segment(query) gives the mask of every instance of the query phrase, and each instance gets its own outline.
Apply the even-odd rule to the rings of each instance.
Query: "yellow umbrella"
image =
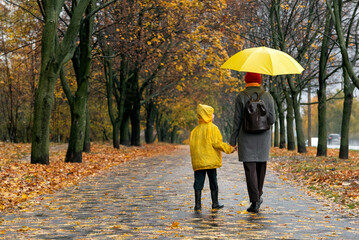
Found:
[[[222,68],[236,70],[242,72],[251,72],[269,75],[273,76],[287,74],[300,74],[304,69],[296,60],[286,53],[278,50],[266,47],[257,47],[255,48],[249,48],[241,51],[237,53],[228,59],[221,67]]]

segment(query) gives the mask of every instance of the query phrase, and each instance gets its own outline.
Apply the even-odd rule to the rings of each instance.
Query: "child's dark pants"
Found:
[[[198,170],[194,172],[194,179],[195,177],[194,185],[194,190],[203,190],[205,180],[206,172],[207,174],[209,179],[210,189],[212,191],[218,191],[217,176],[217,174],[216,169],[208,169],[204,170]]]

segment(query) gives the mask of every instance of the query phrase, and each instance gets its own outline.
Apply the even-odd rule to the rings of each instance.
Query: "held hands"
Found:
[[[236,145],[231,147],[233,147],[233,149],[232,153],[236,151],[238,151],[238,146]]]

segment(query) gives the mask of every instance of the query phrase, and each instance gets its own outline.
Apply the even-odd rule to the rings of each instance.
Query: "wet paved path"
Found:
[[[268,172],[264,189],[264,200],[260,214],[250,214],[245,211],[249,204],[242,165],[237,160],[237,154],[223,155],[223,167],[218,170],[220,201],[226,208],[212,212],[209,187],[207,178],[202,198],[203,210],[199,213],[193,211],[193,172],[191,168],[188,146],[183,148],[173,155],[125,162],[105,175],[90,178],[78,186],[66,189],[47,196],[39,206],[14,214],[0,215],[0,239],[160,239],[298,239],[359,239],[359,219],[342,217],[323,207],[319,202],[277,178],[273,173]]]

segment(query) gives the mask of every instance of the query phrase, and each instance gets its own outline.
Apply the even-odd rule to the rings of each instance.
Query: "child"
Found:
[[[222,151],[228,154],[234,151],[233,147],[222,141],[222,136],[217,126],[212,123],[214,116],[214,110],[211,106],[199,104],[197,108],[197,116],[199,124],[192,130],[190,138],[190,149],[195,181],[194,180],[195,200],[195,210],[201,210],[201,194],[204,184],[206,173],[207,173],[209,180],[211,192],[212,205],[212,209],[219,209],[224,207],[224,205],[220,205],[218,201],[218,194],[217,173],[216,168],[222,167],[222,162],[221,151]]]

